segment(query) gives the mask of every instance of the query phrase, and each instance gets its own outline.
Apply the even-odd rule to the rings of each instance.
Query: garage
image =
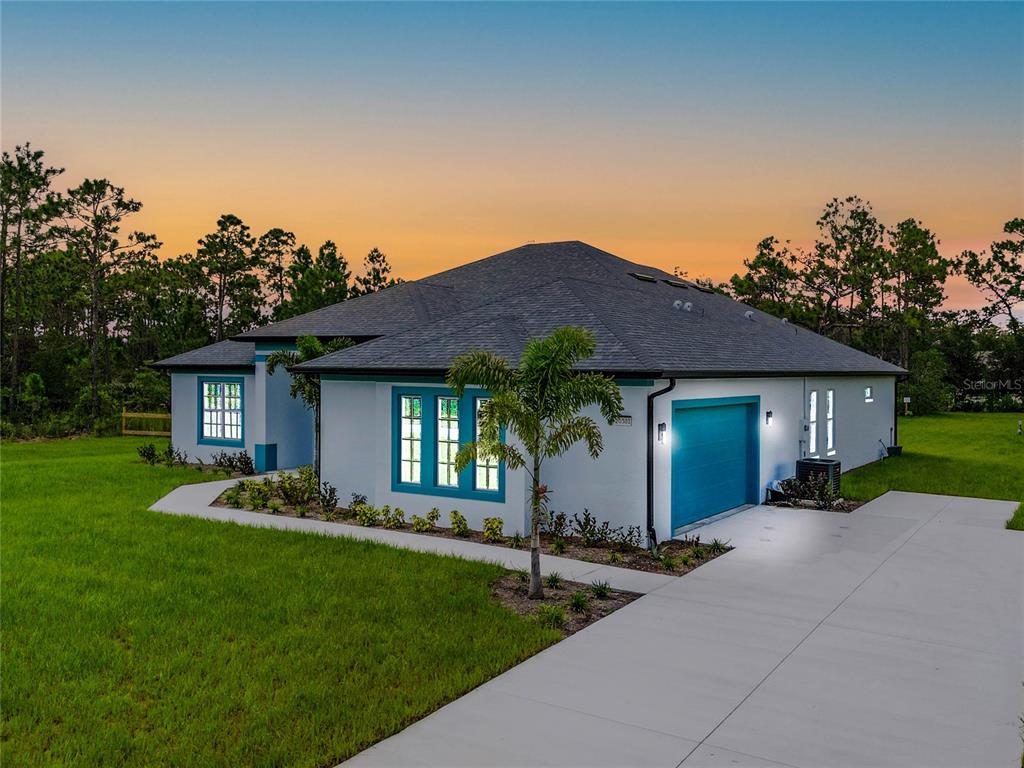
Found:
[[[744,504],[758,502],[758,429],[759,397],[752,396],[673,401],[672,464],[672,531]]]

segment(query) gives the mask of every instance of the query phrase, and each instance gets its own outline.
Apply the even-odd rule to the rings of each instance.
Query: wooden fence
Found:
[[[171,436],[170,426],[171,414],[163,413],[129,412],[124,408],[122,412],[121,429],[121,435],[134,435],[167,437]],[[146,427],[159,427],[167,429],[155,429]]]

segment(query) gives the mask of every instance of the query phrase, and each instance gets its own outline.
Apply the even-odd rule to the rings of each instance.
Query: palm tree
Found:
[[[316,336],[300,336],[296,342],[297,351],[277,350],[267,356],[266,367],[268,375],[273,375],[278,366],[288,367],[312,360],[351,346],[355,343],[347,337],[337,338],[323,343]],[[301,398],[308,409],[313,410],[315,435],[314,450],[314,466],[317,477],[320,478],[320,408],[321,400],[319,376],[315,374],[293,373],[290,388],[290,395],[294,398]]]
[[[595,420],[578,412],[585,407],[596,404],[609,425],[622,413],[622,399],[619,387],[611,377],[589,372],[573,372],[576,363],[593,355],[595,348],[594,336],[587,329],[568,326],[556,330],[547,337],[530,340],[523,352],[517,368],[512,368],[505,360],[485,351],[474,351],[460,356],[453,363],[446,378],[449,385],[460,398],[468,385],[477,385],[489,391],[491,397],[480,407],[478,440],[461,445],[456,458],[456,470],[461,471],[481,456],[495,457],[510,469],[526,468],[531,481],[531,571],[529,597],[536,600],[543,597],[540,569],[540,525],[549,490],[541,481],[542,461],[562,454],[577,442],[584,441],[592,458],[597,458],[603,448],[602,434]],[[523,450],[500,440],[502,428],[510,429],[521,441]]]

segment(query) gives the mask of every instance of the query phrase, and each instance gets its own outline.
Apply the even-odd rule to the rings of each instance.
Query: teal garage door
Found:
[[[680,527],[744,504],[757,502],[758,446],[758,422],[759,404],[757,398],[723,398],[707,400],[683,401],[674,404],[672,446],[672,525],[673,533]]]

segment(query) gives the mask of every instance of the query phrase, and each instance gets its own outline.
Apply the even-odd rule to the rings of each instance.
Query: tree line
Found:
[[[121,409],[165,412],[169,406],[169,377],[146,367],[148,363],[221,340],[263,324],[291,317],[396,284],[387,256],[376,247],[364,258],[361,273],[354,275],[345,256],[332,240],[313,250],[282,227],[257,235],[237,216],[228,212],[218,219],[213,230],[199,238],[193,252],[158,259],[161,243],[155,235],[132,228],[142,204],[108,179],[87,179],[61,193],[53,188],[65,170],[47,164],[44,152],[27,143],[2,154],[0,165],[0,340],[3,348],[0,383],[3,434],[60,435],[88,429],[111,430]]]
[[[710,286],[754,306],[908,369],[910,378],[901,385],[901,393],[910,396],[914,413],[953,409],[1024,410],[1024,329],[1020,316],[1024,309],[1024,218],[1014,218],[1003,225],[1003,236],[983,252],[965,251],[949,258],[940,254],[938,237],[921,222],[911,217],[889,227],[878,219],[869,202],[855,196],[829,201],[817,221],[815,243],[802,249],[771,235],[758,242],[754,256],[743,262],[744,270],[725,283]],[[948,277],[962,275],[981,292],[987,304],[980,310],[942,311]]]

